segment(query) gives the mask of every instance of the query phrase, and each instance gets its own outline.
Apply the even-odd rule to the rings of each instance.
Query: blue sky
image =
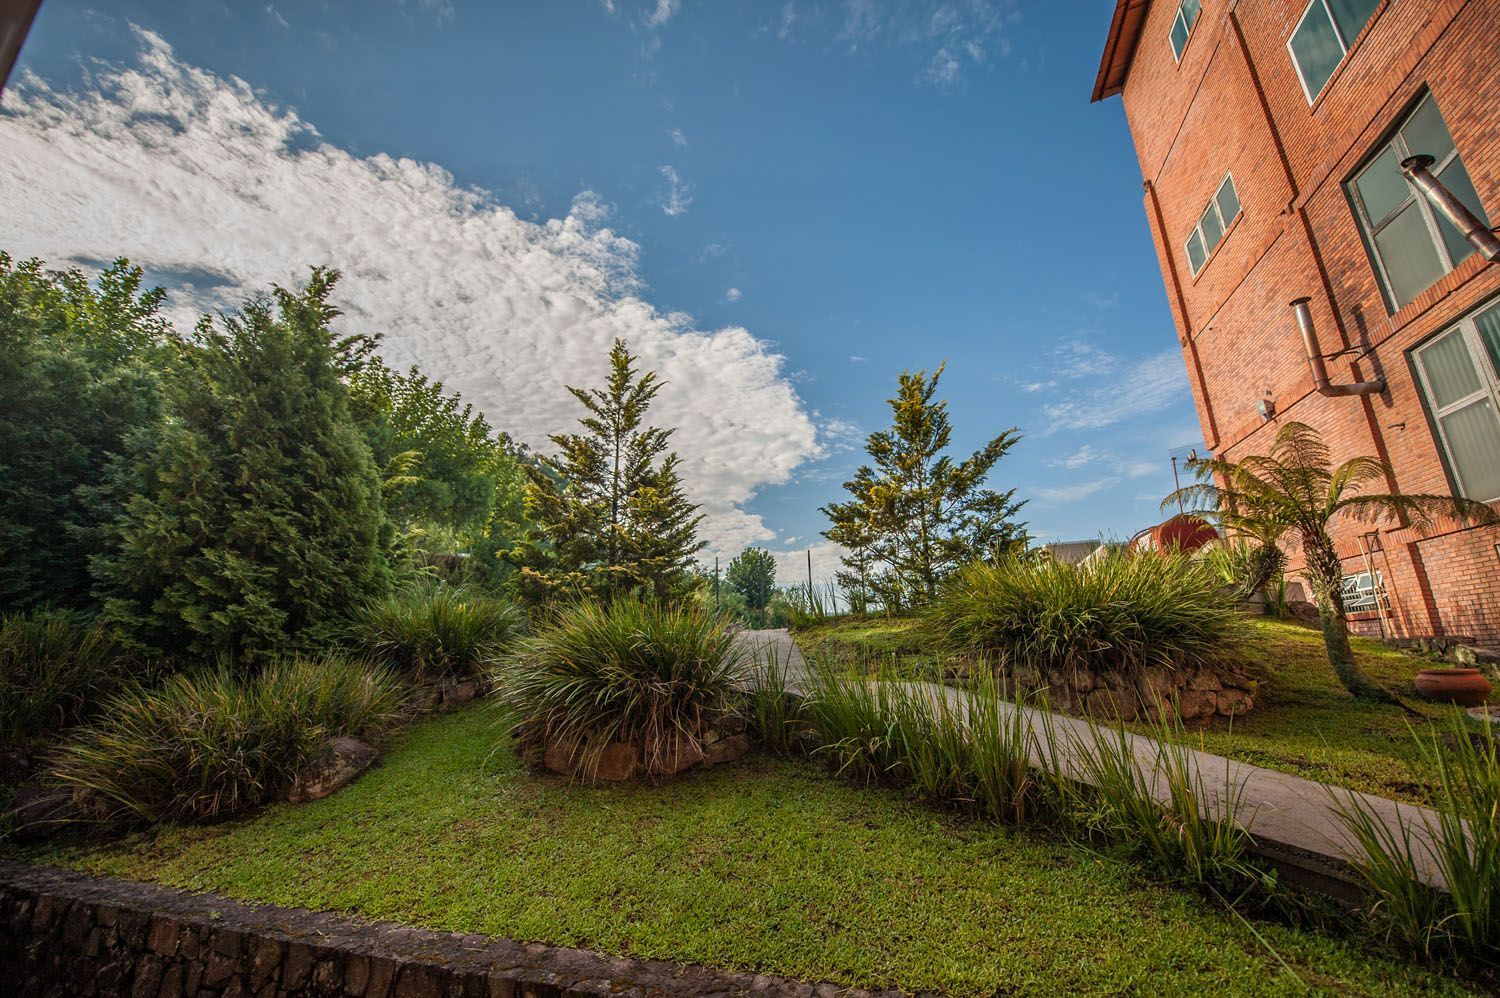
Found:
[[[748,3],[701,0],[245,3],[46,0],[0,119],[0,200],[12,253],[86,262],[126,253],[151,268],[184,316],[324,261],[343,267],[350,323],[388,334],[393,360],[415,360],[481,404],[495,425],[536,442],[570,412],[559,385],[596,379],[609,336],[630,336],[674,381],[663,403],[710,515],[709,538],[726,554],[751,541],[788,553],[818,541],[823,505],[860,461],[859,438],[883,425],[897,373],[949,362],[943,382],[961,449],[1014,424],[1025,437],[992,478],[1030,501],[1023,515],[1039,538],[1126,535],[1157,520],[1157,502],[1172,488],[1168,450],[1196,442],[1199,431],[1141,204],[1139,172],[1119,103],[1087,100],[1113,4],[1106,0],[839,0]]]

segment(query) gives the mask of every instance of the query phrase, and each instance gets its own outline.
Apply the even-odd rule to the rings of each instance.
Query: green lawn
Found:
[[[1415,716],[1395,706],[1364,703],[1351,698],[1332,674],[1319,631],[1298,624],[1271,620],[1251,621],[1254,639],[1246,654],[1262,678],[1253,712],[1193,736],[1207,750],[1259,765],[1394,798],[1421,802],[1428,799],[1430,786],[1425,774],[1412,771],[1418,760],[1407,725],[1423,730],[1450,709],[1417,700],[1411,682],[1424,660],[1365,639],[1352,640],[1360,664],[1373,678],[1404,697],[1416,712]],[[937,660],[914,619],[848,619],[797,631],[796,638],[809,655],[847,668],[862,663],[887,663],[906,673],[930,668]]]
[[[1310,990],[1351,994],[1461,994],[1463,986],[1413,965],[1363,952],[1353,943],[1264,921],[1251,926],[1198,895],[1158,885],[1130,864],[1020,831],[953,820],[891,793],[855,787],[805,765],[754,757],[662,787],[586,788],[527,771],[499,739],[493,714],[476,708],[423,723],[400,738],[381,766],[335,797],[305,806],[279,805],[256,817],[206,828],[169,829],[104,845],[34,854],[32,858],[85,870],[285,905],[342,911],[448,929],[846,983],[965,994],[1304,994]]]

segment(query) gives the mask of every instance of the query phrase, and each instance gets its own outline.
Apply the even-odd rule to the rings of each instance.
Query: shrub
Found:
[[[1180,723],[1164,720],[1152,723],[1149,741],[1115,728],[1103,728],[1091,722],[1076,743],[1075,774],[1079,780],[1071,786],[1075,818],[1089,832],[1119,842],[1174,879],[1193,884],[1239,891],[1251,886],[1274,887],[1274,877],[1253,864],[1246,855],[1254,840],[1240,819],[1247,806],[1244,779],[1235,780],[1226,759],[1223,790],[1211,789],[1200,769],[1197,754],[1183,741]]]
[[[1435,822],[1427,822],[1424,836],[1415,812],[1398,810],[1395,826],[1389,825],[1367,800],[1355,794],[1333,792],[1335,811],[1363,854],[1353,864],[1379,902],[1371,915],[1394,937],[1419,952],[1438,957],[1454,956],[1500,966],[1500,807],[1500,747],[1491,724],[1476,734],[1460,712],[1454,711],[1446,726],[1436,724],[1428,734],[1411,733],[1421,755],[1421,770],[1439,775]],[[1420,874],[1423,869],[1435,870],[1449,887],[1446,891],[1428,885]]]
[[[520,631],[520,618],[511,603],[474,589],[425,580],[405,587],[388,597],[367,602],[356,613],[348,635],[353,648],[417,681],[480,677],[488,661],[507,649]]]
[[[1177,554],[1116,554],[1088,565],[1075,566],[1048,559],[971,564],[956,574],[928,610],[927,620],[943,641],[962,652],[994,655],[1007,664],[1097,672],[1126,672],[1149,666],[1179,667],[1188,663],[1233,662],[1245,625],[1210,570]]]
[[[840,773],[899,786],[910,786],[929,801],[957,806],[992,819],[1020,823],[1045,794],[1045,780],[1031,764],[1031,726],[1024,711],[1006,702],[1005,691],[991,673],[964,690],[948,689],[939,684],[891,680],[852,681],[822,669],[815,674],[805,709],[822,742],[817,752],[829,758]]]
[[[293,659],[274,661],[247,680],[226,669],[194,675],[175,674],[157,688],[133,688],[112,697],[97,719],[61,747],[52,769],[52,776],[72,791],[82,813],[98,820],[123,823],[192,822],[228,816],[273,800],[287,790],[295,776],[326,739],[345,735],[368,736],[388,726],[404,703],[401,685],[390,671],[348,658],[332,656],[317,660]]]
[[[37,611],[27,614],[8,614],[0,618],[0,745],[12,745],[41,740],[86,718],[96,708],[98,701],[119,687],[136,663],[107,628],[64,611]]]
[[[606,605],[586,601],[561,609],[548,627],[522,644],[520,653],[496,674],[496,686],[517,720],[523,747],[566,746],[581,777],[595,779],[603,751],[614,741],[639,747],[645,775],[654,778],[675,772],[680,758],[701,752],[703,735],[731,709],[750,676],[727,623],[707,610],[685,606],[670,607],[625,596]]]
[[[765,659],[757,658],[753,666],[753,681],[744,696],[744,714],[749,725],[767,751],[786,758],[792,754],[799,732],[806,728],[806,719],[802,704],[802,696],[792,689],[786,663],[782,661],[774,647],[767,647]]]

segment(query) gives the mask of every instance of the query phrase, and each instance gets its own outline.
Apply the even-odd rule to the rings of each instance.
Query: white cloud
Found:
[[[805,588],[808,582],[808,559],[810,551],[812,562],[812,580],[815,587],[822,587],[833,582],[835,573],[842,568],[841,559],[846,552],[842,546],[826,540],[819,540],[799,550],[772,551],[777,563],[777,584],[783,586],[799,586]]]
[[[865,363],[869,360],[865,357],[860,355],[850,355],[848,359],[852,363]]]
[[[1051,433],[1060,430],[1096,430],[1161,409],[1187,397],[1188,387],[1179,351],[1173,349],[1133,363],[1120,370],[1113,366],[1095,373],[1115,372],[1109,379],[1072,392],[1057,402],[1043,406],[1043,412],[1048,421],[1043,433]]]
[[[794,0],[789,0],[782,9],[778,32],[778,36],[784,39],[789,37],[798,19],[798,13]]]
[[[736,287],[731,287],[725,292],[724,300],[729,303],[734,303],[740,301],[743,296],[741,290]]]
[[[922,54],[923,66],[917,76],[918,81],[942,87],[956,86],[967,70],[1009,53],[1011,44],[1006,31],[1019,15],[1015,0],[845,0],[843,17],[836,39],[854,50],[878,46],[906,48]]]
[[[286,18],[272,5],[267,5],[265,9],[267,14],[283,29],[289,29],[290,25]]]
[[[836,453],[862,449],[866,441],[866,435],[857,424],[852,421],[834,416],[820,424],[820,437],[826,453]]]
[[[1120,479],[1116,476],[1105,477],[1065,486],[1036,488],[1034,492],[1036,497],[1046,502],[1057,503],[1075,502],[1096,494],[1116,484]]]
[[[692,187],[682,181],[675,168],[669,165],[662,165],[659,172],[667,180],[668,188],[662,199],[662,209],[667,216],[675,217],[684,213],[693,202]]]
[[[1106,458],[1105,454],[1097,448],[1086,444],[1074,453],[1049,461],[1049,465],[1071,469],[1077,469],[1090,464],[1097,464]]]
[[[656,6],[646,19],[646,27],[651,28],[658,28],[663,26],[673,18],[680,8],[680,0],[657,0]]]
[[[675,145],[682,147],[686,147],[689,143],[684,133],[681,128],[673,128],[668,133]]]
[[[159,275],[193,275],[193,283],[171,282],[173,321],[190,323],[199,310],[234,307],[252,290],[304,280],[309,264],[342,268],[340,331],[385,333],[384,354],[397,367],[417,363],[484,411],[493,424],[537,448],[548,448],[546,434],[570,427],[580,412],[563,385],[600,382],[610,342],[621,337],[667,382],[652,413],[655,422],[674,426],[688,490],[706,509],[705,539],[726,552],[775,538],[761,518],[741,508],[761,487],[787,482],[799,466],[822,455],[817,426],[788,379],[783,358],[742,327],[700,330],[685,316],[663,314],[640,296],[636,244],[603,226],[608,209],[596,195],[583,191],[565,217],[529,223],[482,190],[459,187],[440,166],[378,154],[361,158],[326,142],[296,112],[270,106],[247,83],[186,65],[155,35],[142,31],[139,64],[99,72],[95,89],[61,93],[30,76],[5,94],[0,132],[0,216],[6,219],[5,249],[57,265],[127,256]]]

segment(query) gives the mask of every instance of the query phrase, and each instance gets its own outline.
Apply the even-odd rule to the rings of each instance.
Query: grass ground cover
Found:
[[[1451,709],[1417,700],[1410,685],[1423,660],[1368,639],[1351,638],[1358,663],[1367,675],[1406,698],[1415,714],[1393,706],[1353,699],[1332,674],[1319,631],[1299,624],[1266,619],[1250,621],[1249,659],[1263,674],[1254,710],[1228,725],[1217,725],[1193,736],[1205,750],[1250,763],[1401,800],[1426,802],[1433,788],[1429,771],[1411,739],[1408,725],[1421,732]],[[923,637],[920,623],[913,618],[844,619],[798,630],[795,639],[810,657],[828,660],[850,668],[885,663],[901,673],[926,674],[943,659]]]
[[[496,719],[482,708],[422,722],[399,739],[382,766],[334,797],[301,807],[276,806],[254,818],[199,828],[166,828],[108,844],[32,854],[32,858],[86,870],[271,903],[341,911],[422,925],[851,984],[970,995],[1147,992],[1154,994],[1463,993],[1463,986],[1419,967],[1363,952],[1350,942],[1273,923],[1248,923],[1194,894],[1162,887],[1130,864],[1024,832],[952,819],[893,793],[861,789],[808,766],[756,757],[661,786],[588,787],[528,772],[509,749],[496,749]]]

